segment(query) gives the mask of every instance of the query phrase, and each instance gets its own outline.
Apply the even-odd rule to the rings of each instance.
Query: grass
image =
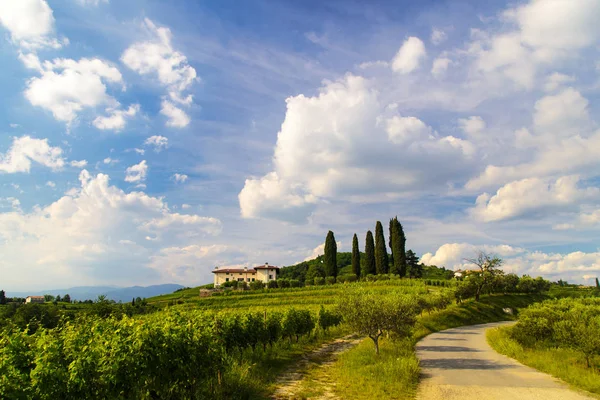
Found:
[[[376,356],[371,339],[366,339],[356,347],[340,355],[329,371],[333,380],[337,382],[335,393],[341,398],[364,399],[410,399],[415,397],[419,376],[419,363],[415,353],[415,343],[428,334],[442,330],[460,326],[514,319],[515,317],[505,313],[502,308],[510,308],[517,310],[535,302],[543,300],[545,296],[509,295],[482,296],[481,302],[467,301],[460,305],[453,305],[442,311],[420,317],[411,337],[403,340],[383,339],[381,343],[381,354]]]
[[[487,340],[491,347],[498,352],[507,356],[513,358],[526,365],[549,374],[566,382],[573,387],[584,390],[600,396],[600,357],[595,358],[592,363],[593,368],[587,368],[585,360],[581,353],[569,349],[557,348],[530,348],[524,347],[519,343],[510,337],[510,331],[511,327],[502,327],[487,331]]]

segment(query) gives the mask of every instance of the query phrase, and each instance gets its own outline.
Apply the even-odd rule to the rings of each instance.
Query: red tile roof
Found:
[[[279,267],[275,266],[267,265],[269,266],[263,265],[262,266],[258,266],[253,268],[248,268],[247,270],[243,269],[235,268],[228,268],[216,269],[211,272],[214,273],[223,273],[221,272],[230,273],[245,273],[256,274],[256,270],[263,269],[279,269]]]
[[[279,267],[270,265],[264,265],[260,266],[254,267],[254,269],[279,269]]]

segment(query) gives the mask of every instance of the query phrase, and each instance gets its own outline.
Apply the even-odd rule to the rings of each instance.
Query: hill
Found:
[[[96,300],[100,295],[104,295],[107,299],[116,301],[127,302],[137,297],[145,298],[152,297],[174,292],[176,290],[183,288],[183,285],[173,284],[162,284],[160,285],[154,285],[145,287],[137,286],[121,288],[108,286],[87,286],[75,287],[64,289],[56,289],[26,292],[6,292],[7,297],[19,297],[24,298],[28,296],[43,295],[49,294],[54,296],[58,295],[63,296],[68,293],[72,300]]]

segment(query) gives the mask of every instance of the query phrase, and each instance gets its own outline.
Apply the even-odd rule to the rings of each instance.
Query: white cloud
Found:
[[[192,207],[188,204],[182,204],[181,207],[183,209],[189,209]]]
[[[181,128],[186,127],[190,122],[190,117],[182,109],[175,106],[172,102],[167,100],[163,100],[161,104],[161,108],[160,113],[164,115],[168,118],[166,125],[170,127]]]
[[[301,95],[287,99],[287,113],[278,136],[273,158],[274,170],[261,178],[247,179],[239,198],[243,217],[268,217],[301,220],[309,214],[319,200],[342,196],[349,200],[355,195],[355,201],[364,201],[371,196],[379,201],[398,192],[408,193],[412,191],[430,190],[435,187],[445,186],[452,180],[468,171],[475,150],[469,142],[452,136],[440,137],[416,117],[401,117],[395,108],[381,102],[378,94],[364,78],[348,75],[339,81],[327,83],[318,96],[309,98]]]
[[[106,164],[110,165],[115,164],[119,162],[119,160],[113,159],[109,157],[108,157],[103,160],[104,165],[105,164]]]
[[[23,136],[19,138],[14,138],[11,146],[6,153],[0,155],[0,173],[30,172],[32,161],[53,170],[60,170],[65,164],[62,149],[58,147],[51,147],[48,143],[48,139],[36,139],[29,136]]]
[[[101,4],[101,3],[108,4],[109,2],[109,0],[76,0],[80,5],[87,6],[97,6]]]
[[[575,82],[575,78],[571,76],[560,73],[555,72],[550,75],[546,78],[546,82],[544,86],[544,90],[548,92],[552,92],[562,87],[563,84]]]
[[[430,39],[431,41],[434,45],[438,45],[444,42],[447,38],[447,34],[442,30],[438,28],[433,28],[432,31]]]
[[[134,151],[138,154],[143,155],[145,154],[145,150],[143,149],[138,148],[134,148]]]
[[[138,164],[131,166],[126,169],[126,174],[125,181],[133,183],[139,182],[140,183],[145,181],[147,175],[148,167],[145,159]]]
[[[169,263],[170,257],[162,258],[157,263],[153,256],[165,256],[161,249],[174,246],[211,245],[202,241],[220,233],[221,224],[218,219],[193,215],[173,214],[161,197],[152,197],[142,192],[125,192],[114,186],[109,185],[109,177],[101,173],[94,177],[85,170],[80,173],[80,187],[45,207],[34,208],[30,213],[16,212],[0,213],[0,252],[3,256],[0,271],[4,283],[9,286],[31,287],[111,283],[118,281],[124,284],[150,284],[181,279],[162,267]],[[196,273],[204,276],[191,278],[196,282],[207,277],[206,267],[196,267]],[[150,235],[156,240],[148,241],[143,238]],[[24,271],[20,265],[28,265]]]
[[[579,188],[579,176],[566,176],[550,182],[537,178],[531,178],[509,183],[499,189],[495,195],[491,196],[486,193],[479,196],[476,201],[476,207],[471,210],[475,217],[486,222],[496,221],[524,216],[535,216],[542,212],[546,212],[559,208],[563,210],[568,206],[577,205],[587,200],[598,201],[600,197],[600,188]]]
[[[56,184],[52,181],[48,181],[47,183],[46,181],[46,186],[53,188],[57,187],[56,186]]]
[[[118,69],[107,62],[99,59],[88,59],[84,58],[78,61],[70,59],[56,59],[51,62],[47,61],[43,63],[43,70],[40,77],[34,77],[28,81],[25,95],[32,105],[41,107],[52,112],[55,119],[71,124],[77,117],[78,113],[87,108],[93,108],[97,106],[104,105],[114,108],[118,106],[118,102],[108,94],[105,82],[112,83],[122,83],[122,77]]]
[[[5,208],[10,208],[15,211],[21,211],[21,204],[19,199],[12,197],[9,197],[5,198],[0,198],[0,209]]]
[[[179,183],[184,183],[188,178],[188,176],[184,174],[175,173],[171,178],[176,182]]]
[[[486,128],[486,123],[481,117],[477,116],[472,116],[465,119],[459,119],[458,123],[462,130],[471,138],[480,138],[483,132]]]
[[[325,245],[326,244],[322,243],[312,250],[309,256],[304,259],[303,261],[309,261],[314,259],[321,255],[324,255],[324,249]],[[341,241],[337,241],[336,243],[338,251],[342,251],[341,249],[342,243]]]
[[[555,95],[548,95],[537,101],[535,105],[534,123],[537,129],[549,133],[565,136],[579,133],[588,126],[589,122],[588,106],[589,102],[577,91],[572,88],[568,88]]]
[[[152,21],[146,18],[143,23],[150,40],[135,43],[125,50],[121,58],[122,62],[130,68],[142,75],[155,75],[159,83],[167,88],[169,99],[163,97],[161,108],[161,113],[169,118],[167,126],[180,128],[189,125],[189,116],[174,104],[176,103],[186,106],[191,106],[193,99],[192,95],[185,95],[181,94],[190,88],[192,84],[198,80],[196,70],[188,64],[186,56],[172,47],[172,34],[169,28],[156,26]]]
[[[451,269],[474,269],[473,265],[463,259],[473,257],[479,249],[499,256],[505,261],[502,269],[506,272],[512,272],[520,275],[527,274],[534,276],[543,276],[549,279],[567,279],[571,281],[580,281],[587,274],[591,273],[600,274],[600,252],[583,253],[578,251],[566,254],[534,252],[506,245],[477,246],[465,243],[448,243],[439,247],[435,254],[429,253],[423,255],[420,260],[426,264],[441,266]]]
[[[438,78],[444,75],[447,70],[449,66],[452,62],[449,58],[445,57],[438,57],[433,61],[431,72],[434,77]]]
[[[70,165],[77,168],[82,168],[86,166],[87,164],[87,160],[80,160],[78,161],[74,160],[70,162]]]
[[[114,108],[107,108],[106,111],[109,115],[107,116],[99,116],[93,121],[93,125],[97,128],[103,130],[112,130],[119,131],[123,129],[127,123],[125,118],[130,118],[135,116],[139,112],[140,108],[139,104],[135,104],[130,106],[127,110],[123,110]]]
[[[16,44],[23,48],[30,49],[34,49],[46,47],[60,48],[63,44],[54,37],[54,26],[55,20],[53,16],[53,11],[45,0],[20,0],[16,1],[6,0],[0,1],[0,23],[10,32],[12,41]]]
[[[168,138],[158,135],[154,135],[150,137],[149,137],[144,141],[144,145],[148,146],[152,146],[154,147],[154,151],[158,153],[159,152],[167,148],[168,146]]]
[[[418,37],[409,37],[403,44],[392,61],[392,70],[397,73],[406,74],[412,72],[418,68],[421,61],[426,55],[425,45]]]

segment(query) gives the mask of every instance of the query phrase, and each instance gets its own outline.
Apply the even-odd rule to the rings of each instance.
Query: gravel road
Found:
[[[485,334],[486,329],[508,324],[505,322],[469,326],[451,329],[432,334],[426,337],[417,344],[417,355],[421,361],[422,377],[417,396],[417,400],[449,400],[458,399],[481,400],[493,399],[502,400],[580,400],[593,398],[572,390],[565,384],[555,378],[525,366],[496,352],[487,344]]]

